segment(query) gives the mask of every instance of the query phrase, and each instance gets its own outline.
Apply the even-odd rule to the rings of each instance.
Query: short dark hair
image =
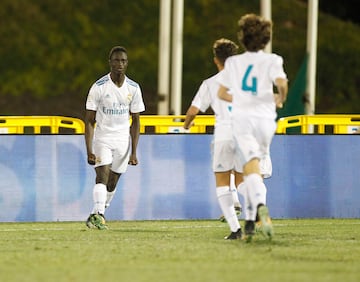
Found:
[[[109,55],[109,60],[110,60],[113,54],[117,52],[122,52],[127,54],[127,51],[125,47],[121,46],[115,46],[110,50]]]
[[[249,51],[258,51],[264,49],[266,45],[271,39],[272,25],[272,21],[264,19],[264,18],[255,14],[245,14],[238,22],[238,38],[240,43]]]
[[[224,65],[226,59],[231,56],[237,54],[238,50],[238,46],[232,41],[228,39],[222,38],[217,40],[216,40],[213,45],[213,53],[216,58]]]

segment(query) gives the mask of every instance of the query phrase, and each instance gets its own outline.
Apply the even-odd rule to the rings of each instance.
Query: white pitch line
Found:
[[[141,224],[137,226],[124,226],[113,228],[111,226],[111,221],[109,221],[109,225],[110,229],[108,230],[120,230],[125,229],[123,230],[153,229],[157,229],[155,228],[162,229],[193,229],[216,228],[223,228],[229,225],[222,223],[215,225],[174,225],[148,226],[142,227]],[[74,231],[75,228],[61,228],[59,227],[53,228],[7,228],[3,229],[0,224],[0,232],[10,232],[33,231]],[[279,227],[296,226],[299,224],[293,223],[273,223],[274,227]],[[322,222],[324,223],[316,223],[316,225],[320,225],[324,226],[331,225],[334,223],[328,222],[329,223]],[[355,225],[359,225],[360,221],[357,221],[346,224]],[[305,224],[301,224],[301,226],[313,226],[314,224],[307,223]],[[78,229],[79,231],[84,230],[89,230],[85,227],[81,227],[83,228]]]
[[[60,231],[69,230],[71,229],[57,228],[30,228],[14,229],[16,228],[12,229],[6,228],[8,229],[0,229],[0,232],[8,232],[25,231]]]

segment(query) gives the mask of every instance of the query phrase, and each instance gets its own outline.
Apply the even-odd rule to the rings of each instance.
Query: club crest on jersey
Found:
[[[127,99],[128,103],[132,103],[131,102],[133,98],[133,96],[130,92],[127,96]]]

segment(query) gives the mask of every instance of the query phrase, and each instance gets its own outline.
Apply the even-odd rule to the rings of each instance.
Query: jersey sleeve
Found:
[[[227,88],[231,88],[230,85],[230,77],[228,73],[228,68],[230,67],[226,67],[229,65],[230,58],[228,58],[225,62],[224,69],[218,73],[218,75],[216,81],[221,85]]]
[[[134,86],[133,96],[130,104],[130,108],[129,109],[131,113],[139,113],[145,111],[145,107],[142,96],[142,92],[140,87],[138,84],[135,88]]]
[[[97,111],[98,107],[98,106],[99,89],[96,84],[93,84],[89,91],[86,102],[86,110],[88,110]]]
[[[204,112],[210,107],[211,103],[210,91],[208,86],[205,81],[203,81],[198,90],[195,96],[192,101],[191,105],[196,107],[197,108],[202,112]]]
[[[270,73],[270,78],[274,83],[277,78],[282,78],[287,79],[287,76],[284,70],[283,65],[283,59],[281,56],[274,54],[273,54],[271,67],[270,70],[269,75]]]

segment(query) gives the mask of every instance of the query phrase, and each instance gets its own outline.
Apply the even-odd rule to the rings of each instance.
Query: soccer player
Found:
[[[203,81],[198,90],[190,106],[187,111],[183,127],[187,130],[192,126],[194,119],[199,112],[205,112],[210,106],[215,114],[216,122],[214,132],[214,138],[212,144],[212,168],[215,174],[216,186],[216,192],[219,204],[225,218],[229,226],[231,231],[230,235],[224,238],[231,240],[241,238],[242,234],[241,228],[235,208],[234,202],[236,202],[240,205],[236,189],[233,191],[230,190],[230,175],[234,167],[233,159],[234,147],[232,139],[230,114],[231,110],[231,103],[221,100],[217,96],[217,92],[219,88],[219,84],[217,81],[218,73],[213,76]],[[233,42],[227,39],[222,38],[215,41],[213,45],[214,62],[219,72],[223,69],[225,61],[228,57],[237,54],[238,50],[238,46]],[[235,201],[233,198],[235,195]]]
[[[245,222],[245,237],[249,242],[255,233],[255,223],[257,216],[261,223],[263,234],[271,239],[273,235],[273,228],[266,203],[266,188],[261,175],[259,162],[266,154],[276,130],[276,106],[281,107],[286,100],[288,89],[288,82],[283,66],[283,58],[276,54],[267,54],[263,50],[271,38],[272,28],[272,22],[254,14],[247,14],[238,21],[238,40],[245,47],[245,52],[227,59],[224,69],[218,77],[219,87],[218,96],[228,102],[233,102],[232,117],[233,132],[236,145],[235,159],[243,164],[245,191],[250,210],[257,211],[246,215]],[[274,96],[273,89],[274,84],[279,93]]]
[[[235,210],[238,217],[239,218],[240,218],[242,210],[242,206],[239,200],[237,186],[236,188],[235,179],[235,174],[233,170],[230,175],[230,191],[232,192],[234,204]],[[219,219],[222,222],[226,222],[225,216],[223,215],[221,215]],[[240,183],[242,183],[242,179],[243,178],[239,179]]]
[[[251,213],[257,212],[249,208],[248,199],[245,188],[245,182],[244,184],[243,179],[242,166],[238,167],[236,172],[231,173],[230,180],[230,189],[234,195],[236,192],[236,196],[233,197],[235,208],[238,211],[237,207],[240,207],[240,212],[243,209],[241,205],[238,196],[237,192],[242,196],[244,201],[243,205],[246,209],[245,212],[246,218],[249,217],[251,218]],[[268,148],[268,152],[260,161],[260,173],[264,179],[270,178],[272,174],[272,163],[270,155],[270,148]],[[257,230],[260,230],[261,224],[258,220],[256,223],[257,227]],[[223,214],[220,218],[220,221],[225,222],[226,220]],[[237,181],[235,183],[235,173]],[[240,216],[241,212],[237,215]]]
[[[242,177],[242,178],[238,178],[243,181],[236,187],[236,188],[239,194],[242,195],[243,199],[244,200],[243,205],[245,208],[244,215],[245,213],[245,220],[251,218],[255,215],[256,217],[256,210],[251,208],[251,205],[249,205],[249,200],[247,195],[247,191],[245,187],[245,184],[243,180],[243,176],[242,172],[242,168],[237,168],[241,173],[240,172],[236,172],[236,173],[241,175]],[[270,178],[272,174],[272,163],[270,155],[270,149],[269,147],[267,152],[268,152],[264,157],[260,159],[260,173],[264,179]],[[256,220],[256,229],[257,231],[261,230],[262,225],[258,218]]]
[[[114,46],[109,53],[109,60],[110,72],[102,77],[93,84],[89,91],[86,102],[85,127],[85,138],[87,154],[87,160],[90,165],[94,165],[96,174],[95,184],[93,188],[93,200],[94,204],[91,213],[85,224],[90,228],[107,229],[104,216],[105,208],[109,206],[114,196],[116,190],[116,186],[121,175],[127,170],[128,164],[133,165],[138,165],[137,152],[137,148],[139,137],[140,122],[139,114],[145,110],[140,85],[126,76],[126,72],[128,65],[128,61],[127,50],[121,46]],[[132,122],[130,127],[130,115],[131,114]]]

